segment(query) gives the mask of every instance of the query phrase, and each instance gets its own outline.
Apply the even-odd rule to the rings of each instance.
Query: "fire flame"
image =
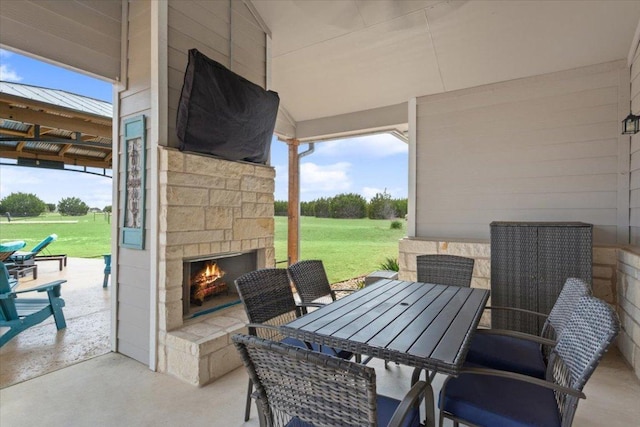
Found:
[[[208,262],[205,268],[201,274],[205,277],[208,281],[212,279],[215,280],[221,278],[225,275],[225,272],[218,267],[217,263],[213,262]]]

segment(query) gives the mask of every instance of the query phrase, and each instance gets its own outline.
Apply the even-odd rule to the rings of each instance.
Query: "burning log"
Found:
[[[207,266],[199,272],[191,279],[190,296],[191,303],[201,306],[206,298],[210,296],[219,294],[223,292],[228,292],[228,284],[220,279],[226,274],[221,270],[215,262],[205,264]]]

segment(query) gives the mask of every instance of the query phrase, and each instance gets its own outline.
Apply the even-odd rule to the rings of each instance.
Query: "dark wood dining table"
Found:
[[[382,280],[320,308],[280,327],[281,333],[305,341],[350,351],[357,354],[375,357],[413,367],[456,376],[462,368],[470,340],[479,322],[489,296],[489,290],[404,281],[390,280]],[[431,402],[427,402],[427,425],[434,425],[433,392],[429,390]]]

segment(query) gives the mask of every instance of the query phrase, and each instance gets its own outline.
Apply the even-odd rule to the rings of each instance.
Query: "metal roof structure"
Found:
[[[0,81],[0,157],[18,160],[18,165],[59,169],[63,169],[67,166],[76,166],[108,169],[112,168],[112,123],[113,111],[110,103],[56,89],[52,89],[10,82]]]

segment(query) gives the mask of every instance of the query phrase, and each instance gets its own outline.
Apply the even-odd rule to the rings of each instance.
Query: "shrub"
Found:
[[[79,216],[86,215],[89,209],[89,206],[78,198],[74,197],[64,198],[58,203],[58,211],[61,215],[70,216]]]
[[[384,262],[382,262],[379,266],[379,270],[384,270],[399,271],[399,266],[397,258],[387,257]]]
[[[392,204],[395,212],[395,216],[399,218],[403,218],[407,215],[408,209],[408,200],[409,199],[406,198],[402,199],[396,199],[392,200]]]
[[[300,205],[300,215],[303,216],[315,216],[315,201],[310,201],[312,202],[301,202]]]
[[[330,218],[330,207],[331,199],[327,198],[321,198],[314,201],[314,213],[315,217],[322,218]]]
[[[397,216],[395,210],[390,194],[386,193],[386,188],[383,193],[377,193],[371,200],[368,205],[367,214],[368,212],[368,218],[373,219],[389,219],[393,218]]]
[[[48,213],[49,212],[55,212],[56,208],[56,204],[51,203],[47,203],[46,205]]]
[[[361,196],[354,193],[350,193],[346,194],[340,194],[331,199],[330,206],[330,213],[332,218],[362,218],[366,217],[366,211],[367,201]]]
[[[274,215],[277,216],[287,216],[288,214],[288,202],[286,201],[275,201],[274,204]]]
[[[19,217],[29,217],[38,216],[46,211],[47,205],[34,194],[20,193],[13,193],[0,201],[0,213],[4,214],[8,213],[12,216]]]
[[[107,213],[111,213],[112,211],[112,206],[110,205],[103,207],[103,212]]]
[[[399,220],[395,220],[391,222],[390,227],[392,229],[402,229],[402,222]]]

